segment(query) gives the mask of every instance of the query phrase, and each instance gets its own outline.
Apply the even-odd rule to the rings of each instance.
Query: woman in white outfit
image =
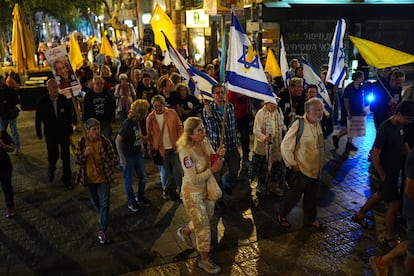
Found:
[[[207,181],[216,181],[213,174],[222,168],[223,160],[221,157],[225,154],[224,146],[220,146],[217,152],[220,157],[211,164],[211,155],[215,153],[210,143],[206,137],[206,133],[201,119],[197,117],[188,117],[184,124],[184,131],[177,143],[177,147],[179,154],[181,164],[184,174],[182,185],[182,199],[186,210],[191,220],[186,227],[179,228],[177,233],[180,239],[185,242],[189,247],[193,247],[192,241],[190,237],[191,233],[195,234],[196,248],[200,255],[199,267],[212,274],[217,273],[222,269],[209,259],[211,240],[210,218],[213,215],[215,202],[207,199],[207,192],[206,187]]]

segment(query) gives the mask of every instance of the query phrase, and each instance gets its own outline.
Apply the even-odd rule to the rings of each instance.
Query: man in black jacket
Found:
[[[73,132],[72,125],[73,119],[72,119],[70,103],[64,95],[58,93],[58,85],[55,79],[48,79],[47,86],[49,94],[43,97],[39,100],[36,112],[35,124],[37,137],[42,140],[43,135],[40,127],[43,121],[44,131],[48,153],[48,178],[49,182],[53,182],[54,178],[54,174],[56,167],[56,163],[59,157],[59,145],[60,147],[60,155],[63,165],[62,180],[66,188],[73,189],[71,181],[70,152],[69,150],[70,138]]]

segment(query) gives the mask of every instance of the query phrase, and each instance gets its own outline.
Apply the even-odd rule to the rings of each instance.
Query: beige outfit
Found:
[[[267,110],[265,106],[257,112],[254,123],[253,132],[255,137],[254,142],[254,152],[260,155],[267,156],[267,145],[266,138],[270,133],[271,137],[271,155],[270,157],[271,163],[275,161],[280,161],[282,158],[280,148],[280,144],[282,140],[282,135],[285,130],[284,119],[282,112],[279,112],[279,107],[272,113]]]
[[[210,252],[211,238],[210,219],[213,215],[215,202],[207,200],[206,185],[207,181],[216,180],[210,170],[210,154],[215,153],[207,139],[202,142],[206,156],[197,155],[191,147],[187,147],[179,151],[179,155],[181,164],[184,174],[182,185],[182,199],[186,210],[191,219],[188,225],[189,229],[195,234],[197,251],[202,252]]]
[[[281,152],[284,160],[287,167],[299,166],[301,173],[310,178],[315,179],[319,178],[322,167],[324,145],[324,141],[321,127],[319,123],[315,124],[311,124],[304,115],[304,126],[303,133],[296,146],[296,134],[299,127],[299,120],[295,121],[284,138],[281,144]]]

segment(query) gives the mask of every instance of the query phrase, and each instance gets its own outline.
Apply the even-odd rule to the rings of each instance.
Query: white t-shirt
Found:
[[[168,133],[168,129],[166,125],[165,125],[162,139],[162,145],[163,145],[165,149],[173,149],[173,147],[170,139]],[[162,131],[162,127],[165,123],[164,120],[164,114],[155,114],[155,117],[160,129],[160,131]]]

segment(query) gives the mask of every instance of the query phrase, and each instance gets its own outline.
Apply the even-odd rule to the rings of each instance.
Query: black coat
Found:
[[[11,88],[6,85],[4,85],[4,86],[0,88],[0,116],[4,119],[13,119],[17,117],[19,113],[18,114],[19,109],[15,106],[19,103],[19,99],[17,93]]]
[[[41,127],[42,121],[44,128],[44,135],[47,137],[68,137],[73,134],[73,130],[72,125],[73,121],[70,103],[68,99],[64,95],[58,94],[57,105],[57,118],[56,116],[49,95],[44,96],[39,100],[38,105],[36,111],[35,123],[36,129],[36,133],[38,137],[42,137]]]

